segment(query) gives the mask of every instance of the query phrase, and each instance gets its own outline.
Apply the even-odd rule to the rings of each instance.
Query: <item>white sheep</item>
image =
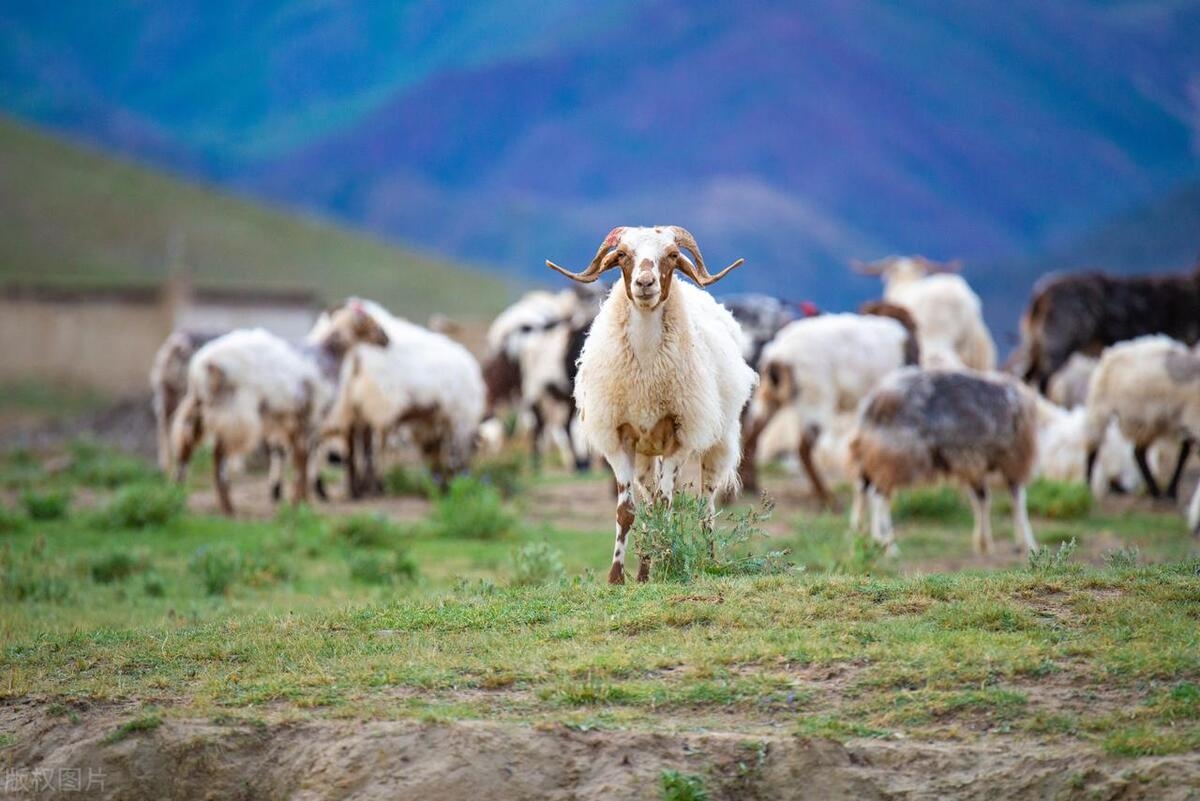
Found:
[[[1089,384],[1087,404],[1087,475],[1091,475],[1107,428],[1115,419],[1122,435],[1133,445],[1135,459],[1149,493],[1157,499],[1162,494],[1147,458],[1148,449],[1160,438],[1173,437],[1180,439],[1179,457],[1166,490],[1166,497],[1174,499],[1194,439],[1200,436],[1200,353],[1164,335],[1150,335],[1114,345],[1103,352]]]
[[[613,470],[617,486],[616,539],[608,582],[623,583],[627,537],[635,516],[634,488],[638,486],[643,501],[660,498],[670,502],[679,470],[690,458],[700,458],[700,490],[707,498],[711,521],[717,492],[736,484],[740,447],[740,416],[757,378],[741,356],[741,331],[731,313],[700,288],[674,279],[677,270],[702,287],[709,287],[741,263],[740,259],[715,275],[710,274],[692,234],[677,226],[614,228],[605,238],[588,268],[575,274],[548,261],[547,266],[576,281],[591,283],[609,269],[621,269],[623,280],[613,287],[594,321],[581,353],[575,391],[582,429],[590,445],[603,454]],[[640,560],[638,581],[648,580],[650,561]]]
[[[990,371],[996,367],[996,350],[994,342],[982,318],[982,305],[978,296],[962,277],[948,272],[958,269],[957,264],[939,264],[919,256],[909,257],[892,256],[869,264],[855,263],[856,269],[864,273],[883,276],[884,284],[884,300],[906,308],[915,319],[922,356],[922,365],[930,367],[954,367],[952,353],[967,368],[980,371]]]
[[[365,343],[352,349],[343,363],[337,397],[323,427],[323,435],[347,438],[347,470],[356,470],[354,431],[364,430],[383,433],[404,427],[421,450],[436,479],[444,482],[451,474],[467,468],[485,406],[485,387],[478,362],[460,343],[393,315],[377,303],[358,301],[387,334],[389,342],[385,347]]]
[[[321,416],[329,404],[328,386],[313,363],[284,340],[262,329],[237,330],[218,338],[199,349],[189,364],[187,393],[175,416],[172,436],[178,458],[176,479],[182,482],[193,450],[206,435],[212,438],[214,475],[220,508],[226,515],[234,514],[229,491],[227,459],[249,453],[263,444],[284,448],[292,454],[295,476],[294,499],[300,501],[307,499],[308,460]]]
[[[1035,476],[1061,481],[1087,483],[1085,463],[1087,450],[1087,413],[1084,407],[1064,408],[1038,396],[1038,457],[1034,472]],[[1105,431],[1099,460],[1090,480],[1093,494],[1097,497],[1104,496],[1111,487],[1121,492],[1134,491],[1142,481],[1133,454],[1133,447],[1121,434],[1114,420]]]
[[[967,485],[975,516],[974,545],[977,552],[986,552],[992,547],[988,477],[997,473],[1005,480],[1013,498],[1014,536],[1019,546],[1031,551],[1036,548],[1026,509],[1026,488],[1037,456],[1037,408],[1034,393],[1012,378],[971,372],[906,368],[890,374],[862,403],[857,431],[851,443],[851,457],[860,472],[861,488],[871,503],[871,536],[891,552],[896,550],[890,512],[890,497],[897,489],[947,476]]]
[[[784,327],[763,349],[759,364],[761,380],[752,405],[745,444],[747,454],[753,454],[757,449],[759,436],[781,409],[792,409],[798,417],[800,432],[798,455],[813,489],[822,504],[831,504],[832,498],[813,460],[813,450],[823,432],[830,429],[836,417],[856,410],[859,403],[891,371],[916,362],[917,354],[912,332],[898,320],[888,316],[846,313],[822,315],[793,321]]]

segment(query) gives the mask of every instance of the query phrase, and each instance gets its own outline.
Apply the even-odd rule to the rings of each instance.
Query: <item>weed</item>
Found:
[[[897,493],[892,505],[893,518],[897,521],[914,520],[949,522],[964,519],[969,515],[969,511],[963,500],[961,493],[955,486],[943,484],[937,486],[913,488]]]
[[[665,801],[706,801],[709,797],[703,777],[695,774],[686,774],[673,770],[664,770],[661,774],[661,798]]]
[[[667,582],[690,582],[702,575],[750,575],[780,573],[791,567],[784,559],[786,552],[772,551],[757,555],[732,553],[767,535],[759,526],[773,511],[773,503],[764,495],[760,509],[750,509],[737,513],[717,513],[710,521],[706,501],[688,493],[676,493],[671,504],[660,502],[639,509],[635,524],[639,553],[651,560],[654,581]],[[720,525],[728,520],[731,526]]]
[[[418,573],[417,564],[405,550],[399,549],[380,553],[373,551],[353,554],[349,557],[350,575],[356,581],[373,585],[391,585],[415,580]]]
[[[148,560],[143,556],[139,557],[126,550],[114,550],[98,557],[91,562],[90,571],[93,580],[99,583],[105,584],[123,580],[136,572],[145,570],[148,565]]]
[[[1079,482],[1066,482],[1040,478],[1030,484],[1027,494],[1027,507],[1031,515],[1058,520],[1070,520],[1086,518],[1090,513],[1092,506],[1092,495],[1087,485]]]
[[[385,491],[389,496],[398,497],[430,497],[436,493],[436,487],[431,477],[426,472],[410,470],[402,465],[394,465],[384,475],[382,481]]]
[[[112,744],[120,742],[137,733],[153,731],[163,724],[163,718],[157,713],[147,713],[124,723],[103,739],[103,744]]]
[[[474,478],[464,476],[453,479],[446,493],[436,500],[431,518],[431,526],[434,534],[441,537],[483,539],[498,539],[512,532],[516,524],[514,516],[506,509],[500,492],[495,487],[485,484]]]
[[[186,494],[182,487],[160,481],[132,485],[119,490],[113,498],[95,518],[96,524],[102,529],[137,529],[167,525],[182,515],[186,509]]]
[[[1060,543],[1057,551],[1047,547],[1043,547],[1031,553],[1029,557],[1029,568],[1035,572],[1053,572],[1062,570],[1066,567],[1071,557],[1077,549],[1076,539],[1072,538],[1068,541]]]
[[[244,567],[244,561],[240,552],[230,544],[204,545],[195,552],[189,561],[189,570],[198,577],[209,595],[224,595],[231,585],[241,577]]]
[[[338,539],[353,547],[360,548],[377,548],[394,546],[402,537],[400,527],[381,513],[359,513],[341,519],[334,524],[333,531]]]
[[[513,586],[536,586],[552,583],[565,578],[566,572],[563,564],[561,551],[543,541],[527,543],[509,554],[514,576],[511,581]]]
[[[522,490],[522,473],[524,462],[523,458],[519,453],[511,452],[507,454],[478,462],[472,471],[475,478],[481,483],[496,488],[504,499],[509,499],[517,495]]]
[[[45,539],[39,537],[25,554],[16,553],[11,545],[6,543],[0,550],[0,597],[13,601],[43,602],[58,603],[68,600],[72,595],[72,585],[60,564],[48,561],[45,555]]]
[[[71,460],[66,472],[67,477],[84,486],[112,489],[129,484],[153,481],[158,477],[157,471],[144,461],[102,447],[94,443],[79,440],[70,446]]]
[[[48,521],[64,519],[68,516],[71,499],[71,493],[66,490],[51,490],[39,491],[32,489],[28,489],[21,493],[20,499],[28,517],[37,521]]]
[[[1122,548],[1114,549],[1105,552],[1104,556],[1106,564],[1111,568],[1116,569],[1127,569],[1137,566],[1140,556],[1140,550],[1135,546]]]

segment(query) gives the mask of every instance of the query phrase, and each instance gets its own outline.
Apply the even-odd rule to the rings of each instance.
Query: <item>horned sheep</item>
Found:
[[[635,483],[642,501],[671,500],[680,468],[691,459],[700,458],[700,490],[707,498],[711,519],[717,492],[736,483],[740,448],[740,417],[757,377],[741,356],[741,332],[733,316],[704,290],[742,263],[740,259],[715,275],[710,274],[692,233],[676,226],[614,228],[603,240],[588,268],[576,274],[548,261],[546,265],[573,280],[589,284],[611,269],[620,269],[623,278],[609,292],[584,343],[574,390],[582,429],[590,445],[603,454],[613,471],[617,487],[616,538],[608,582],[623,583],[625,554],[635,514]],[[641,558],[637,579],[649,579],[649,559]],[[674,281],[676,270],[696,284]]]

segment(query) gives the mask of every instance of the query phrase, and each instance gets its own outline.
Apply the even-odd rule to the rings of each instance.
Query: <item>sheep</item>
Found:
[[[799,455],[806,474],[822,506],[832,504],[832,498],[813,461],[812,451],[823,430],[827,429],[836,415],[853,411],[863,397],[891,371],[917,362],[919,355],[915,332],[896,316],[910,320],[902,309],[884,305],[866,307],[876,314],[825,314],[788,323],[764,349],[760,359],[760,381],[743,445],[749,457],[743,460],[743,482],[749,486],[757,485],[750,466],[761,433],[781,408],[793,408],[800,415]]]
[[[1026,487],[1037,458],[1037,407],[1033,393],[1013,379],[964,371],[927,370],[909,367],[892,373],[865,399],[860,411],[858,428],[850,443],[851,458],[860,471],[860,489],[870,502],[872,537],[894,554],[896,548],[890,513],[890,498],[895,490],[942,476],[953,477],[968,485],[975,517],[973,544],[978,553],[991,549],[989,474],[1000,473],[1013,496],[1014,536],[1019,546],[1030,552],[1036,549],[1026,507]]]
[[[465,470],[473,452],[477,431],[484,412],[486,391],[480,366],[467,349],[451,339],[394,316],[377,303],[358,301],[389,337],[385,347],[366,343],[352,349],[343,362],[337,396],[321,430],[324,436],[346,438],[348,448],[347,465],[352,487],[362,485],[354,479],[358,461],[355,446],[355,432],[364,430],[385,433],[396,428],[405,428],[419,447],[435,479],[444,484],[452,474]]]
[[[230,498],[226,459],[245,454],[265,443],[286,448],[292,454],[295,473],[295,501],[307,499],[308,458],[319,418],[328,401],[327,387],[313,363],[282,339],[262,329],[242,329],[219,337],[198,350],[188,368],[188,391],[174,418],[172,437],[178,458],[176,480],[182,483],[193,449],[206,434],[212,436],[214,477],[221,511],[229,516],[235,512]]]
[[[1050,379],[1076,351],[1097,357],[1104,347],[1145,335],[1162,334],[1191,346],[1200,340],[1200,263],[1189,273],[1169,275],[1124,277],[1095,272],[1053,276],[1044,279],[1036,286],[1029,306],[1022,318],[1022,348],[1025,352],[1023,377],[1045,394]]]
[[[1098,363],[1098,358],[1077,352],[1072,354],[1062,367],[1053,374],[1048,383],[1045,395],[1051,402],[1069,409],[1086,405],[1088,387],[1092,375]]]
[[[706,528],[711,526],[718,492],[736,484],[740,447],[740,417],[756,382],[756,375],[741,356],[741,331],[731,313],[704,291],[742,263],[741,258],[714,275],[709,273],[693,234],[678,226],[615,227],[603,240],[588,268],[576,274],[548,261],[546,266],[577,282],[592,283],[608,270],[618,268],[623,275],[604,301],[582,348],[574,393],[580,416],[580,427],[591,447],[603,454],[612,469],[617,487],[616,536],[608,583],[624,584],[624,561],[628,535],[635,517],[635,481],[642,502],[671,501],[679,469],[692,458],[700,458],[700,489],[709,504]],[[642,556],[636,580],[648,581],[650,562]],[[673,280],[677,270],[696,284]]]
[[[1179,455],[1165,494],[1171,500],[1177,497],[1179,483],[1194,440],[1200,433],[1200,353],[1164,335],[1149,335],[1112,346],[1104,351],[1090,381],[1087,402],[1087,438],[1086,475],[1092,475],[1105,430],[1114,419],[1122,435],[1133,444],[1135,459],[1149,494],[1156,499],[1163,496],[1147,460],[1147,450],[1158,438],[1175,436],[1180,439]]]
[[[884,300],[907,309],[915,319],[924,366],[952,365],[956,362],[976,371],[992,371],[996,365],[996,347],[983,320],[980,299],[961,276],[949,273],[960,268],[957,263],[939,264],[920,256],[906,257],[892,256],[869,264],[854,263],[855,269],[862,273],[882,276],[884,283]]]
[[[1087,414],[1084,406],[1066,409],[1040,396],[1038,400],[1038,457],[1033,475],[1059,481],[1085,482],[1089,480],[1085,470]],[[1123,493],[1135,490],[1142,481],[1134,458],[1132,445],[1122,436],[1114,420],[1105,430],[1099,463],[1091,478],[1093,494],[1099,498],[1111,490]]]
[[[743,356],[752,367],[758,364],[762,350],[783,326],[794,320],[797,316],[789,305],[774,297],[758,294],[737,294],[717,297],[717,300],[730,311],[739,325],[744,335],[742,346]]]
[[[164,473],[170,474],[174,467],[175,459],[171,444],[170,432],[174,414],[187,392],[188,365],[197,350],[217,335],[183,331],[175,331],[170,334],[156,352],[149,378],[152,395],[152,404],[156,422],[158,464]]]

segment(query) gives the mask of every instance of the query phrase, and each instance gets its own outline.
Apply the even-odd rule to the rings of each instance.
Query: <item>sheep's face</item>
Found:
[[[357,344],[364,343],[385,347],[389,344],[389,339],[379,322],[372,317],[360,302],[352,300],[341,306],[331,310],[318,323],[319,328],[317,339],[321,344],[338,353],[344,353]]]

